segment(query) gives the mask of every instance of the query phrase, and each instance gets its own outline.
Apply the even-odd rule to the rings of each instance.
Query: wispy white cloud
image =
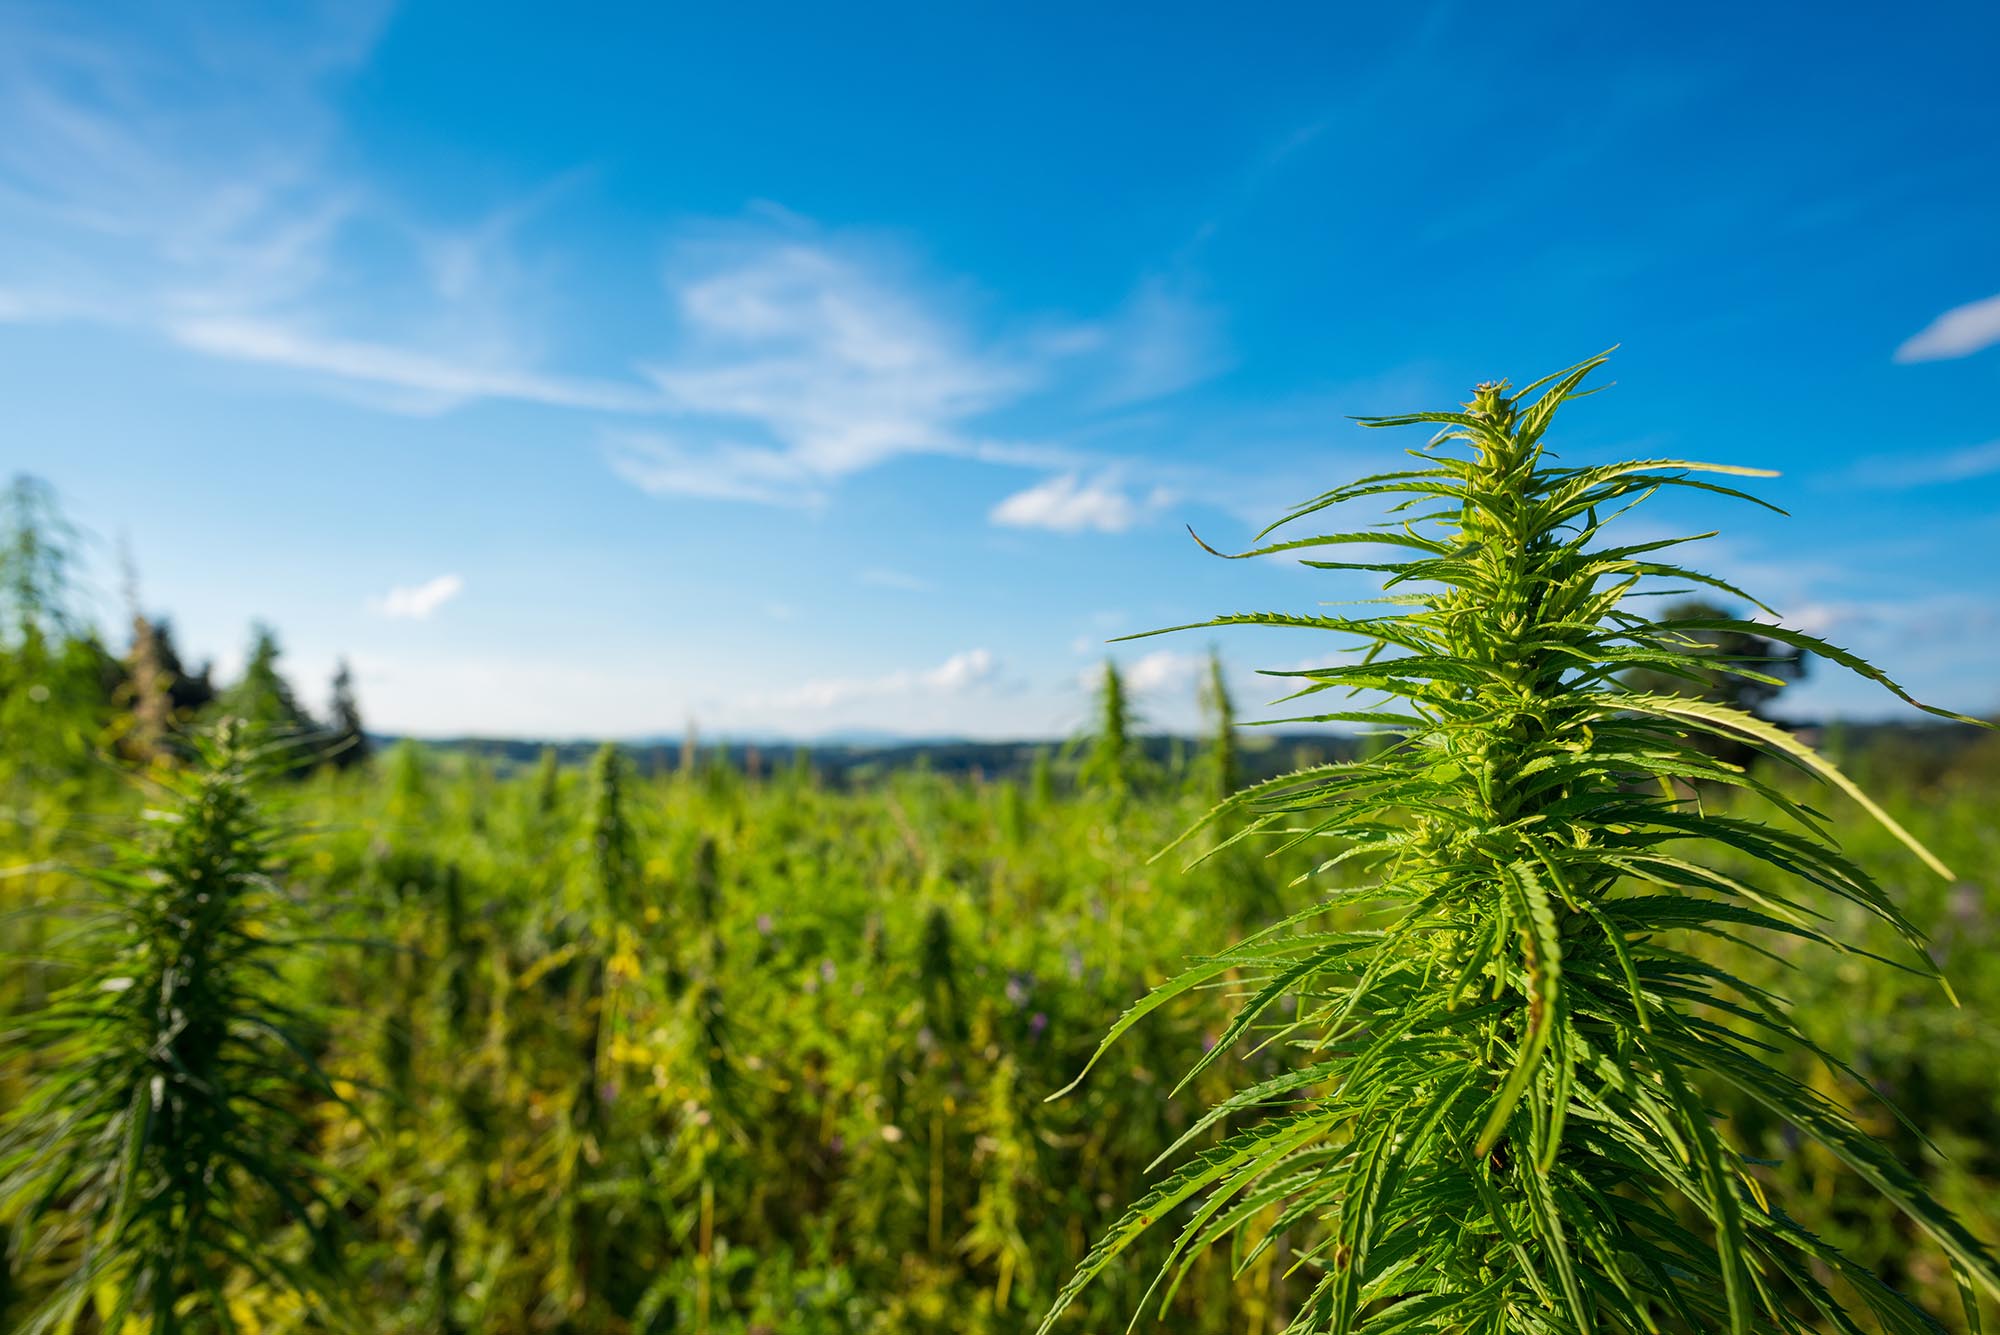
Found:
[[[821,679],[782,691],[757,695],[745,702],[745,707],[765,713],[821,712],[863,701],[895,699],[914,696],[953,696],[991,682],[997,674],[998,661],[989,649],[977,648],[957,653],[933,668],[917,670],[905,669],[870,678]]]
[[[1809,622],[1826,630],[1861,627],[1885,628],[1918,639],[1957,639],[1972,633],[2000,630],[2000,601],[1984,593],[1941,593],[1908,598],[1816,605],[1784,610],[1788,624],[1796,614],[1801,630]]]
[[[823,228],[763,205],[751,221],[687,227],[665,265],[661,329],[624,349],[582,348],[552,315],[573,298],[549,280],[568,263],[536,221],[572,200],[588,171],[565,171],[543,185],[450,218],[359,170],[339,111],[345,84],[367,63],[389,6],[365,3],[216,19],[182,6],[110,26],[57,7],[0,9],[0,284],[0,321],[86,322],[146,333],[194,354],[292,374],[310,387],[392,411],[431,414],[478,402],[518,403],[644,420],[594,425],[615,472],[651,493],[798,506],[823,501],[843,479],[909,455],[947,456],[1044,472],[1099,469],[1116,462],[1058,442],[1014,438],[986,420],[1042,397],[1085,431],[1093,414],[1172,393],[1212,373],[1223,361],[1217,314],[1181,279],[1145,278],[1107,315],[989,319],[968,283],[929,272],[901,243]]]
[[[2000,342],[2000,293],[1946,311],[1898,347],[1894,358],[1899,364],[1962,358]]]
[[[657,398],[642,390],[513,370],[480,367],[381,344],[318,337],[255,319],[216,317],[174,321],[169,327],[170,337],[184,346],[223,357],[319,373],[434,396],[448,403],[482,399],[500,399],[615,412],[640,412],[657,405]]]
[[[385,594],[368,600],[369,611],[391,619],[428,620],[438,609],[461,593],[464,588],[464,579],[455,573],[448,573],[416,585],[394,587]]]
[[[1118,663],[1122,681],[1131,695],[1142,699],[1148,716],[1161,727],[1199,727],[1203,711],[1197,703],[1200,685],[1211,669],[1208,650],[1183,650],[1162,646]],[[1224,685],[1241,707],[1254,711],[1295,690],[1300,683],[1292,679],[1272,677],[1271,673],[1305,670],[1327,666],[1340,655],[1323,654],[1307,659],[1272,662],[1254,653],[1240,659],[1224,658]],[[1073,679],[1076,687],[1094,696],[1103,683],[1105,644],[1092,645],[1099,655],[1096,661],[1079,671]]]
[[[1928,455],[1912,453],[1878,456],[1860,461],[1850,475],[1856,483],[1873,487],[1906,488],[1966,481],[2000,474],[2000,439]]]
[[[320,271],[332,233],[356,205],[355,191],[322,173],[337,126],[328,94],[331,81],[359,66],[382,26],[387,4],[359,3],[241,13],[224,22],[193,7],[151,8],[106,25],[89,9],[13,6],[0,13],[0,114],[10,131],[0,142],[0,201],[16,262],[47,280],[67,285],[94,273],[100,295],[116,295],[124,281],[143,275],[147,288],[192,299],[222,283],[237,297],[287,295]]]
[[[1126,683],[1135,692],[1146,693],[1191,687],[1208,665],[1206,654],[1159,648],[1144,655],[1129,665],[1125,672]]]
[[[969,650],[924,668],[787,686],[781,679],[758,691],[745,690],[735,669],[720,672],[710,663],[671,656],[637,664],[600,655],[586,662],[516,644],[509,652],[488,654],[398,640],[350,650],[368,718],[375,727],[427,736],[492,735],[647,739],[680,734],[692,719],[704,736],[779,736],[801,738],[852,730],[920,736],[1020,737],[1057,735],[1060,703],[1013,680],[989,651]],[[321,661],[301,656],[295,663],[300,679],[322,679],[334,667],[331,652]]]
[[[379,27],[382,7],[360,4],[280,18],[272,12],[225,26],[186,6],[149,11],[115,27],[90,22],[85,10],[11,7],[0,17],[0,118],[10,129],[0,141],[0,231],[7,241],[0,282],[37,295],[50,315],[118,320],[278,303],[301,298],[325,275],[340,230],[360,205],[360,192],[325,169],[336,127],[327,94],[331,80],[359,64]]]
[[[1172,500],[1170,494],[1158,488],[1140,497],[1108,475],[1086,480],[1076,472],[1054,475],[999,502],[990,513],[992,523],[1009,527],[1040,528],[1069,533],[1092,531],[1107,533],[1122,533]]]
[[[607,458],[614,473],[653,496],[675,495],[776,505],[810,506],[826,499],[823,484],[786,451],[769,447],[725,442],[691,442],[663,431],[635,430],[612,433],[607,440]]]
[[[1103,405],[1126,405],[1162,398],[1211,378],[1229,364],[1217,311],[1185,288],[1154,275],[1141,282],[1122,308],[1094,331],[1104,355],[1101,384],[1092,397]]]
[[[1012,467],[1077,470],[1091,465],[1091,454],[1058,444],[1008,438],[979,428],[982,419],[1041,394],[1063,393],[1084,404],[1083,412],[1169,392],[1202,377],[1214,362],[1206,311],[1159,282],[1143,283],[1121,312],[1102,323],[1042,323],[1016,334],[980,331],[957,284],[931,276],[896,247],[787,218],[707,231],[679,247],[667,266],[668,295],[678,318],[678,341],[642,368],[660,395],[661,430],[622,430],[609,440],[613,468],[650,492],[803,506],[823,501],[840,480],[898,458],[917,455],[947,456]]]
[[[486,398],[626,414],[659,404],[649,387],[561,377],[541,370],[543,337],[517,305],[516,231],[574,180],[574,172],[465,222],[434,222],[343,165],[339,84],[364,64],[389,6],[363,2],[236,14],[225,24],[193,7],[166,7],[113,27],[57,7],[0,10],[0,209],[0,319],[91,323],[150,332],[202,355],[311,374],[334,388],[378,389],[377,406],[427,413]]]
[[[676,349],[644,367],[676,424],[672,432],[619,441],[622,475],[653,491],[795,504],[819,499],[836,480],[906,454],[942,454],[1009,461],[1010,446],[982,440],[967,429],[973,419],[1020,396],[1038,377],[1027,357],[977,340],[944,298],[896,258],[858,242],[805,233],[796,224],[777,232],[749,231],[690,242],[669,265],[669,290],[683,334]]]
[[[937,586],[934,581],[899,570],[878,567],[864,570],[858,576],[859,582],[872,586],[919,593],[935,591]]]

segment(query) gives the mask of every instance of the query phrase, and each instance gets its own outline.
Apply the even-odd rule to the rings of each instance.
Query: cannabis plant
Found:
[[[590,907],[602,930],[609,931],[609,925],[623,920],[630,912],[638,878],[639,859],[635,836],[626,813],[626,791],[629,785],[628,766],[621,750],[607,742],[593,755],[588,778],[590,798],[585,834],[589,847]]]
[[[334,1268],[331,1208],[317,1187],[321,1172],[304,1151],[311,1100],[335,1096],[306,1054],[305,1019],[279,995],[278,962],[289,945],[280,929],[289,912],[276,880],[277,837],[252,800],[251,777],[274,764],[231,723],[195,743],[196,768],[166,775],[167,801],[148,815],[152,829],[93,877],[100,893],[93,921],[68,938],[63,955],[77,977],[7,1039],[39,1047],[47,1066],[0,1131],[0,1215],[13,1215],[26,1236],[22,1265],[63,1276],[53,1295],[20,1330],[65,1330],[94,1310],[94,1329],[169,1334],[233,1329],[226,1283],[234,1272],[322,1306]],[[279,1241],[288,1222],[300,1232],[302,1248]]]
[[[1122,805],[1135,789],[1142,786],[1148,777],[1143,748],[1135,733],[1135,718],[1125,680],[1114,661],[1106,660],[1097,693],[1097,715],[1077,777],[1083,789],[1107,795],[1114,804]]]
[[[1207,777],[1218,800],[1226,800],[1234,793],[1240,777],[1235,738],[1235,711],[1219,653],[1212,650],[1200,694],[1201,704],[1213,728]]]
[[[1156,1287],[1168,1296],[1196,1255],[1227,1240],[1245,1266],[1289,1239],[1311,1280],[1289,1328],[1296,1332],[1858,1331],[1862,1307],[1890,1332],[1930,1330],[1928,1318],[1789,1215],[1706,1099],[1711,1091],[1758,1105],[1889,1198],[1956,1268],[1972,1322],[1975,1287],[2000,1295],[2000,1264],[1832,1100],[1778,1068],[1776,1053],[1794,1047],[1851,1076],[1796,1025],[1783,999],[1709,963],[1691,942],[1781,933],[1831,951],[1853,948],[1823,931],[1823,910],[1843,900],[1892,925],[1909,945],[1908,968],[1934,973],[1919,934],[1879,885],[1840,851],[1830,821],[1767,776],[1719,758],[1703,737],[1735,739],[1844,793],[1937,873],[1945,867],[1844,776],[1783,728],[1703,697],[1627,686],[1636,670],[1698,683],[1720,670],[1754,681],[1774,680],[1754,662],[1718,660],[1715,633],[1754,635],[1809,652],[1910,698],[1855,655],[1785,627],[1718,616],[1653,620],[1640,597],[1662,581],[1755,600],[1669,554],[1691,537],[1617,543],[1609,521],[1667,487],[1753,500],[1700,474],[1770,474],[1673,459],[1561,467],[1543,444],[1554,415],[1603,361],[1600,356],[1513,393],[1506,383],[1480,385],[1462,410],[1363,420],[1370,426],[1437,425],[1416,466],[1359,480],[1299,505],[1281,526],[1357,501],[1391,508],[1375,526],[1273,542],[1243,556],[1357,547],[1363,561],[1305,560],[1308,566],[1385,575],[1381,611],[1352,615],[1247,614],[1204,624],[1309,627],[1351,638],[1356,653],[1335,665],[1293,672],[1299,699],[1347,693],[1338,706],[1286,721],[1359,725],[1388,735],[1375,755],[1306,769],[1242,790],[1228,805],[1242,823],[1222,843],[1260,835],[1322,853],[1318,869],[1345,873],[1316,905],[1190,967],[1119,1019],[1106,1045],[1168,999],[1209,984],[1240,988],[1241,1008],[1189,1078],[1253,1036],[1296,1053],[1288,1069],[1211,1107],[1168,1153],[1206,1144],[1106,1232],[1057,1299],[1046,1325],[1154,1223],[1177,1227]]]

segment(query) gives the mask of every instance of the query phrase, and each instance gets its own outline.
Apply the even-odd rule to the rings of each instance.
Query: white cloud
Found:
[[[1898,348],[1894,359],[1901,364],[1965,357],[2000,342],[2000,294],[1947,310]]]
[[[1000,501],[990,513],[991,522],[1008,527],[1042,528],[1071,533],[1089,530],[1108,533],[1125,532],[1147,515],[1170,502],[1171,496],[1159,488],[1143,498],[1135,497],[1107,475],[1085,481],[1077,472],[1058,474]]]
[[[317,337],[263,321],[226,317],[175,321],[168,328],[171,338],[186,347],[227,358],[315,372],[436,397],[447,404],[479,399],[501,399],[616,412],[640,412],[657,405],[657,398],[634,389],[547,376],[525,371],[483,368],[392,346]]]
[[[990,653],[972,650],[926,667],[805,691],[776,679],[761,693],[745,690],[738,668],[722,669],[698,654],[667,650],[643,662],[580,663],[571,658],[539,657],[534,645],[489,655],[401,641],[352,648],[348,653],[360,683],[363,712],[372,727],[429,736],[464,734],[526,737],[679,738],[692,718],[703,737],[808,737],[852,731],[920,736],[1041,737],[1062,735],[1069,701],[1010,680]],[[321,660],[302,653],[293,662],[298,680],[323,680],[334,664],[331,651]]]
[[[1185,652],[1161,647],[1131,661],[1119,664],[1121,679],[1129,692],[1135,695],[1151,695],[1192,690],[1196,681],[1209,670],[1207,653]],[[1095,692],[1101,687],[1104,677],[1103,662],[1099,661],[1082,670],[1074,680],[1085,690]]]
[[[353,651],[351,661],[358,680],[364,716],[373,727],[425,736],[630,737],[681,730],[690,706],[684,685],[654,663],[591,665],[535,657],[532,647],[494,656],[447,652],[407,652],[400,648]]]
[[[878,677],[819,680],[783,691],[754,696],[743,703],[750,710],[781,712],[824,711],[866,700],[888,700],[921,695],[958,695],[991,681],[997,672],[998,661],[989,649],[978,648],[955,654],[934,668],[919,670],[900,670]]]
[[[2000,439],[1928,456],[1911,452],[1862,460],[1853,471],[1854,480],[1868,486],[1902,488],[1965,481],[2000,474]]]
[[[1125,672],[1126,683],[1135,692],[1143,693],[1190,687],[1208,666],[1207,655],[1162,648],[1146,654],[1129,665]]]
[[[247,11],[220,23],[194,7],[163,7],[110,26],[58,7],[0,9],[0,183],[0,319],[81,322],[150,332],[206,356],[313,373],[336,385],[391,391],[372,400],[394,410],[432,412],[474,400],[501,399],[613,412],[647,412],[659,401],[646,387],[567,379],[536,370],[541,340],[524,314],[514,231],[574,179],[567,175],[470,221],[440,225],[340,165],[339,82],[363,66],[390,7],[360,0],[355,4]]]
[[[1019,396],[1037,377],[1027,359],[977,342],[942,298],[891,258],[855,243],[787,234],[738,236],[688,244],[670,268],[669,287],[684,330],[680,348],[644,368],[679,424],[671,434],[621,439],[621,474],[653,491],[772,502],[810,502],[842,477],[908,454],[949,454],[1006,461],[1019,447],[978,440],[963,430],[972,419]]]
[[[863,584],[909,592],[925,593],[935,591],[937,586],[934,581],[898,570],[883,568],[871,568],[861,572],[857,579]]]
[[[1781,624],[1813,636],[1823,638],[1835,632],[1841,627],[1867,617],[1861,604],[1828,602],[1801,602],[1787,606],[1782,616],[1776,617],[1751,609],[1753,620]]]
[[[986,336],[975,327],[955,286],[927,277],[906,255],[850,234],[829,234],[788,216],[780,225],[714,230],[681,246],[667,267],[668,292],[679,317],[679,343],[643,367],[671,424],[659,430],[621,432],[610,441],[613,467],[647,491],[788,505],[818,504],[841,479],[904,456],[939,455],[1014,467],[1071,471],[1090,465],[1087,454],[1058,444],[998,438],[975,427],[982,418],[1042,393],[1066,393],[1103,406],[1167,393],[1206,375],[1216,359],[1207,311],[1158,282],[1143,283],[1118,314],[1098,324],[1047,323],[1015,336]],[[1083,525],[1130,524],[1100,507]]]
[[[360,173],[340,115],[347,84],[365,66],[391,6],[358,2],[233,16],[226,24],[188,6],[152,10],[110,26],[73,7],[0,7],[0,290],[0,321],[85,323],[153,336],[190,353],[314,378],[312,387],[392,411],[427,414],[494,400],[653,420],[603,438],[615,472],[651,493],[794,505],[823,501],[841,479],[909,455],[941,455],[1048,472],[1111,466],[1059,443],[1004,438],[980,422],[1037,394],[1068,402],[1071,418],[1175,390],[1209,373],[1218,360],[1212,313],[1169,279],[1146,279],[1107,317],[1040,316],[999,326],[981,320],[966,283],[927,274],[902,247],[849,232],[829,232],[764,205],[755,224],[709,225],[687,235],[667,263],[664,294],[675,327],[564,373],[583,345],[567,338],[578,289],[557,279],[577,266],[534,222],[574,196],[578,171],[445,219],[416,195]]]
[[[393,619],[428,620],[438,609],[458,595],[464,588],[464,580],[458,574],[444,574],[418,585],[393,587],[387,594],[368,600],[369,611]]]
[[[2000,603],[1983,594],[1940,593],[1928,595],[1868,600],[1808,601],[1785,603],[1776,622],[1818,637],[1852,637],[1874,643],[1944,642],[2000,629]],[[1871,649],[1863,654],[1879,659],[1885,656]],[[1754,619],[1767,622],[1774,619],[1760,614]]]
[[[989,650],[981,648],[954,655],[943,664],[920,677],[921,683],[928,688],[946,691],[959,691],[991,678],[996,668],[996,660]]]
[[[826,499],[821,483],[796,458],[779,449],[741,444],[694,445],[672,434],[655,431],[629,431],[612,434],[607,441],[608,460],[615,474],[652,495],[678,495],[779,505],[811,505]]]
[[[337,132],[328,85],[363,61],[385,19],[388,6],[360,3],[318,9],[244,12],[222,23],[192,7],[154,8],[106,25],[94,10],[11,6],[0,16],[0,117],[10,128],[0,146],[0,173],[9,184],[2,209],[14,262],[47,282],[83,285],[99,298],[167,297],[186,307],[221,287],[238,299],[291,296],[322,271],[335,231],[357,206],[356,193],[321,172]]]
[[[1101,328],[1106,360],[1104,384],[1095,397],[1103,404],[1128,404],[1164,397],[1206,380],[1224,368],[1227,361],[1215,311],[1185,291],[1156,276],[1141,282],[1122,309]]]

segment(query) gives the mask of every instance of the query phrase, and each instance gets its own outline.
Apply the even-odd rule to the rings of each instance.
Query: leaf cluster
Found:
[[[1309,1222],[1317,1239],[1295,1262],[1314,1278],[1288,1329],[1296,1332],[1607,1331],[1858,1332],[1859,1307],[1892,1332],[1928,1329],[1924,1315],[1789,1215],[1707,1102],[1713,1091],[1760,1106],[1891,1200],[1950,1260],[1964,1284],[2000,1294],[2000,1263],[1833,1101],[1783,1070],[1778,1053],[1803,1050],[1844,1072],[1796,1023],[1784,997],[1711,963],[1697,943],[1788,938],[1834,952],[1855,949],[1826,931],[1830,911],[1852,907],[1893,927],[1908,948],[1898,967],[1934,975],[1921,935],[1869,873],[1842,853],[1830,818],[1702,742],[1723,737],[1848,796],[1939,874],[1946,867],[1837,769],[1784,729],[1743,710],[1676,692],[1632,690],[1633,676],[1699,685],[1721,673],[1774,686],[1778,679],[1728,644],[1775,642],[1814,654],[1910,699],[1890,678],[1847,651],[1780,625],[1715,616],[1653,618],[1642,600],[1662,583],[1750,595],[1681,561],[1673,550],[1708,535],[1619,543],[1611,522],[1666,488],[1761,502],[1710,477],[1758,471],[1668,458],[1562,467],[1544,445],[1553,417],[1605,360],[1601,355],[1523,389],[1485,383],[1462,410],[1363,420],[1370,426],[1437,426],[1412,466],[1335,488],[1292,510],[1241,557],[1301,552],[1308,566],[1381,575],[1380,611],[1354,615],[1243,614],[1202,624],[1321,628],[1345,641],[1335,664],[1281,673],[1310,711],[1276,722],[1358,723],[1387,742],[1366,758],[1299,771],[1243,790],[1210,815],[1238,822],[1217,848],[1262,837],[1342,882],[1318,904],[1191,966],[1120,1019],[1106,1046],[1163,1003],[1199,987],[1228,986],[1240,1000],[1234,1019],[1188,1078],[1247,1045],[1290,1051],[1287,1069],[1214,1105],[1163,1159],[1219,1136],[1141,1198],[1085,1258],[1043,1327],[1150,1228],[1171,1219],[1178,1229],[1155,1291],[1168,1297],[1192,1258],[1226,1243],[1246,1266]],[[1374,526],[1267,542],[1275,530],[1358,502],[1387,509]],[[1359,910],[1358,930],[1326,930],[1329,914]],[[1721,789],[1744,799],[1726,812],[1700,796]]]
[[[146,813],[147,831],[85,874],[97,892],[56,950],[72,978],[6,1037],[44,1052],[48,1070],[0,1125],[0,1217],[12,1216],[26,1239],[25,1268],[61,1272],[65,1277],[21,1331],[60,1330],[92,1310],[101,1329],[187,1332],[234,1329],[227,1283],[238,1272],[331,1309],[336,1257],[332,1214],[310,1154],[306,1114],[313,1099],[337,1097],[307,1054],[311,1019],[286,999],[280,971],[291,909],[279,881],[281,833],[259,812],[252,779],[283,761],[232,724],[195,741],[196,766],[163,774],[162,802]],[[289,1224],[304,1242],[297,1248],[276,1241]]]

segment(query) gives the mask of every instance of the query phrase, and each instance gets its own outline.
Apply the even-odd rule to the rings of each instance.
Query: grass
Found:
[[[1177,1096],[1169,1091],[1188,1054],[1219,1038],[1233,1011],[1227,989],[1194,990],[1129,1033],[1075,1094],[1052,1103],[1120,1010],[1239,929],[1309,904],[1285,883],[1313,865],[1301,852],[1242,859],[1239,843],[1186,875],[1144,859],[1202,811],[1210,784],[1201,766],[1128,803],[1122,816],[1054,776],[1047,801],[1022,785],[905,775],[853,792],[712,772],[630,782],[625,791],[640,873],[601,1156],[588,1189],[612,1239],[599,1308],[576,1315],[559,1289],[555,1142],[586,1064],[574,940],[552,921],[587,857],[590,796],[584,774],[502,779],[428,769],[416,760],[413,796],[361,771],[269,792],[298,838],[282,884],[339,942],[285,957],[283,999],[339,1022],[306,1026],[307,1048],[348,1102],[299,1086],[294,1148],[328,1165],[322,1184],[347,1222],[346,1283],[368,1331],[693,1330],[705,1282],[711,1331],[1030,1331],[1096,1235],[1147,1187],[1147,1165],[1215,1103],[1281,1069],[1279,1050],[1225,1055]],[[1968,776],[1940,789],[1886,789],[1890,813],[1968,879],[1941,883],[1887,834],[1856,830],[1853,853],[1936,946],[1965,1004],[1953,1009],[1934,984],[1852,955],[1709,942],[1698,949],[1741,978],[1791,995],[1802,1027],[1922,1116],[1936,1155],[1881,1113],[1863,1087],[1794,1051],[1781,1069],[1849,1107],[1989,1242],[2000,1237],[1999,881],[2000,785]],[[1951,1329],[1964,1328],[1947,1258],[1897,1212],[1727,1087],[1705,1092],[1801,1224],[1887,1277]],[[1317,1243],[1308,1220],[1238,1274],[1224,1252],[1199,1259],[1169,1309],[1175,1331],[1277,1331],[1303,1292],[1292,1263]],[[43,868],[0,880],[9,903],[81,904],[94,883],[51,866],[50,820],[7,828],[11,865]],[[1078,1300],[1066,1327],[1122,1329],[1168,1241],[1148,1237]],[[67,1207],[35,1223],[14,1214],[12,1327],[60,1281],[65,1253],[41,1240],[72,1217]],[[301,1328],[285,1292],[238,1265],[224,1278],[250,1332]],[[0,1048],[0,1106],[13,1106],[63,1067],[57,1049],[16,1038]],[[0,972],[5,1008],[19,1017],[68,973],[42,964]],[[72,954],[47,918],[0,915],[10,953]],[[1863,950],[1895,949],[1895,933],[1860,909],[1842,909],[1825,929]],[[73,831],[123,824],[154,798],[140,792],[68,817]],[[301,1228],[269,1214],[264,1251],[308,1256]],[[72,865],[98,860],[88,842],[66,849]]]

